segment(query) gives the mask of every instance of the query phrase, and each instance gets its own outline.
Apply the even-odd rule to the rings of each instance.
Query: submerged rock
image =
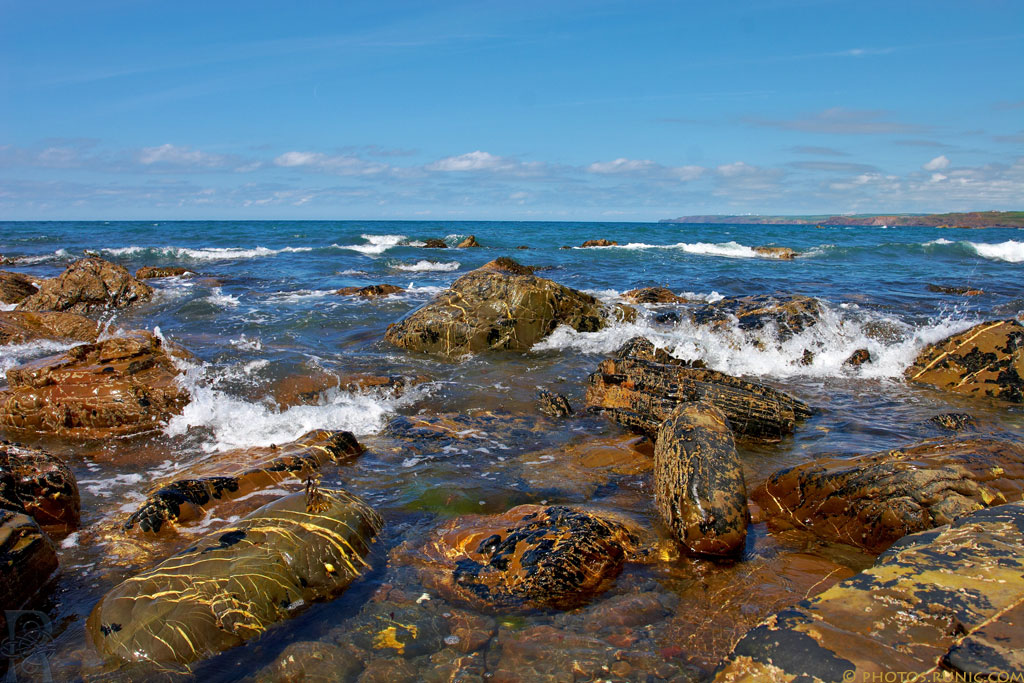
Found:
[[[584,247],[598,247],[617,246],[618,242],[601,238],[603,239],[593,239],[584,241],[581,246]]]
[[[363,669],[363,663],[353,655],[352,651],[332,644],[318,641],[298,641],[288,645],[274,661],[256,673],[251,680],[255,683],[298,683],[303,681],[320,682],[336,681],[340,683],[355,681],[358,675]]]
[[[148,299],[154,293],[152,288],[132,277],[123,267],[95,257],[90,257],[72,263],[59,277],[42,282],[39,291],[20,303],[17,311],[64,311],[76,313],[87,313],[98,309],[123,308]]]
[[[42,339],[81,341],[88,342],[95,341],[100,333],[98,323],[83,316],[70,313],[50,312],[37,313],[33,312],[8,311],[0,313],[0,345],[13,344],[22,344]]]
[[[1024,403],[1024,325],[1014,320],[1003,320],[983,323],[931,345],[922,350],[913,364],[905,372],[906,378],[912,382],[932,385],[947,391],[979,397],[989,397],[1017,403]]]
[[[697,402],[681,406],[659,428],[654,454],[655,503],[662,521],[672,530],[676,539],[691,552],[709,555],[733,555],[743,550],[748,520],[746,488],[741,465],[727,419],[722,412],[709,403]]]
[[[612,419],[630,430],[656,437],[659,427],[682,402],[707,401],[723,412],[736,436],[767,441],[776,441],[793,431],[797,422],[812,413],[806,404],[779,391],[709,369],[688,367],[679,362],[658,362],[635,357],[604,360],[590,377],[586,395],[586,405],[605,412]]]
[[[777,331],[779,340],[783,341],[811,326],[819,320],[822,311],[820,303],[816,299],[804,296],[776,297],[764,295],[728,297],[716,302],[703,305],[694,311],[693,318],[696,324],[717,327],[728,327],[735,318],[741,330],[760,330],[769,325],[774,326]]]
[[[55,545],[34,519],[22,512],[0,508],[0,574],[3,578],[0,582],[0,620],[3,620],[3,611],[21,609],[28,605],[58,567],[58,561]]]
[[[1014,441],[989,437],[966,435],[926,440],[904,448],[845,458],[823,458],[775,473],[750,496],[760,505],[773,529],[806,528],[824,539],[862,547],[872,552],[880,552],[905,535],[940,526],[988,506],[1021,499],[1024,489],[1024,446]]]
[[[322,371],[314,371],[285,377],[275,385],[272,392],[275,402],[282,408],[298,405],[318,405],[324,398],[324,394],[332,389],[350,392],[363,392],[380,391],[396,396],[401,395],[407,388],[429,381],[426,376],[408,377],[397,375],[380,376],[369,373],[332,374]]]
[[[775,246],[756,246],[752,250],[762,256],[766,256],[783,260],[793,260],[798,253],[791,248]]]
[[[971,415],[964,413],[944,413],[927,419],[926,424],[941,431],[952,432],[976,431],[978,426],[977,420]]]
[[[62,535],[72,532],[79,527],[81,505],[77,482],[71,469],[60,459],[55,456],[38,449],[2,441],[0,445],[0,507],[29,514],[47,534]]]
[[[313,475],[322,465],[340,462],[359,455],[364,449],[349,431],[314,430],[291,443],[280,446],[240,449],[219,453],[183,472],[176,472],[174,481],[157,485],[137,511],[123,525],[125,531],[135,529],[143,533],[157,533],[163,528],[201,519],[206,512],[219,504],[244,497],[250,500],[254,493],[288,479],[301,480]]]
[[[62,355],[47,357],[7,371],[8,390],[0,393],[0,427],[11,430],[44,433],[73,438],[101,438],[131,434],[158,428],[162,421],[181,411],[189,399],[188,393],[177,384],[176,378],[179,373],[160,339],[147,332],[136,331],[123,336],[74,347]]]
[[[483,246],[479,244],[474,235],[471,235],[459,242],[456,246],[460,248],[480,247]]]
[[[153,278],[176,277],[182,276],[192,272],[183,267],[167,266],[160,267],[152,266],[145,266],[138,269],[135,274],[135,278],[140,280]]]
[[[493,262],[459,278],[450,288],[399,322],[388,327],[385,337],[390,343],[409,350],[440,354],[452,357],[488,350],[527,350],[563,324],[582,332],[599,331],[611,320],[615,312],[587,294],[530,274],[511,272],[508,264],[498,269]]]
[[[106,594],[89,615],[86,631],[101,654],[127,660],[190,663],[258,636],[272,624],[292,616],[306,604],[339,593],[366,569],[365,556],[383,521],[364,501],[346,492],[314,489],[290,495],[263,507],[239,521],[204,537],[193,545],[151,569],[121,583]]]
[[[580,604],[609,587],[638,543],[638,538],[622,524],[579,509],[562,506],[521,505],[495,517],[472,515],[455,519],[432,532],[428,543],[415,554],[415,561],[422,567],[423,581],[446,596],[466,602],[484,610],[501,610],[565,608]]]
[[[775,614],[747,633],[737,644],[717,673],[715,683],[738,681],[813,681],[868,680],[894,672],[924,677],[945,668],[953,675],[974,674],[973,681],[1024,670],[1024,629],[1020,628],[1024,590],[1024,503],[1016,502],[979,511],[944,527],[907,536],[878,558],[874,566],[806,601]]]
[[[363,298],[379,298],[388,296],[405,291],[403,287],[389,284],[378,284],[361,287],[346,287],[336,290],[335,294],[351,296],[357,296]]]
[[[541,412],[552,417],[566,417],[573,415],[573,410],[567,398],[562,394],[558,394],[545,390],[540,390],[538,394],[537,403]]]
[[[928,291],[940,293],[968,296],[975,296],[984,294],[984,290],[960,286],[945,286],[933,284],[929,284],[927,287]]]
[[[678,303],[683,303],[688,302],[686,298],[678,296],[670,290],[664,287],[645,287],[627,291],[623,294],[623,298],[634,303],[643,304]]]
[[[38,291],[38,287],[33,283],[32,279],[23,274],[9,271],[0,271],[0,302],[8,304],[17,304]]]

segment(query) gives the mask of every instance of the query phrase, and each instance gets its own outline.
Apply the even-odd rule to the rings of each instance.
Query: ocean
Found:
[[[992,428],[1024,437],[1024,410],[908,385],[902,374],[924,346],[986,320],[1019,317],[1024,311],[1024,238],[1020,230],[552,222],[339,221],[0,222],[0,253],[14,262],[2,267],[46,279],[89,252],[134,270],[142,266],[184,265],[192,275],[151,280],[157,296],[139,307],[104,315],[111,329],[148,329],[192,352],[183,377],[192,402],[153,435],[96,444],[39,441],[67,458],[82,489],[83,529],[61,545],[62,570],[47,610],[56,627],[51,667],[73,677],[104,669],[85,644],[84,619],[104,591],[131,572],[105,555],[103,539],[88,532],[131,511],[143,497],[147,482],[226,449],[286,443],[313,429],[349,429],[370,449],[356,460],[325,471],[323,485],[341,485],[370,501],[387,523],[365,578],[335,600],[315,605],[260,638],[200,664],[193,675],[202,680],[237,680],[276,659],[294,641],[338,642],[338,629],[358,631],[381,588],[395,586],[422,599],[422,631],[451,610],[401,559],[398,549],[419,544],[438,524],[462,513],[501,513],[514,504],[536,502],[590,505],[627,515],[656,530],[649,480],[641,476],[586,483],[550,470],[564,449],[592,438],[618,438],[620,428],[582,410],[586,378],[603,358],[632,337],[643,336],[675,355],[785,390],[819,410],[780,444],[740,448],[749,490],[773,471],[821,456],[863,453],[901,446],[927,435],[920,424],[938,413],[967,411]],[[606,630],[631,632],[628,647],[592,625],[600,602],[563,613],[537,612],[504,620],[501,614],[480,614],[496,634],[479,650],[464,654],[447,640],[405,659],[420,678],[450,663],[441,653],[457,652],[466,673],[530,670],[510,642],[547,638],[551,628],[576,638],[551,668],[588,656],[602,666],[616,662],[615,649],[655,655],[667,678],[706,674],[737,632],[819,584],[834,566],[851,573],[871,564],[872,558],[845,547],[772,536],[762,523],[753,525],[745,558],[732,564],[681,557],[628,567],[602,601],[643,593],[665,606],[648,625]],[[588,334],[561,328],[525,353],[492,353],[451,361],[406,352],[383,341],[386,327],[430,300],[458,277],[501,255],[541,269],[537,274],[614,303],[633,287],[662,286],[699,303],[740,295],[807,295],[822,301],[822,319],[789,339],[727,325],[712,329],[666,313],[671,305],[640,305],[638,319]],[[424,414],[528,416],[529,428],[510,418],[469,425],[470,434],[429,453],[376,449],[394,418]],[[330,390],[316,404],[278,407],[274,391],[286,378],[319,373],[395,375],[418,379],[402,393]],[[69,347],[47,342],[0,347],[2,370]],[[578,412],[564,421],[542,417],[534,405],[539,388],[565,394]],[[339,287],[396,284],[405,291],[379,300],[337,295]],[[757,246],[787,246],[798,253],[791,261],[754,252]],[[929,285],[978,289],[982,294],[967,296],[931,291]],[[844,363],[856,349],[868,349],[872,361],[856,367]],[[619,246],[579,248],[585,239],[615,239]],[[423,248],[428,238],[444,238],[448,249]],[[453,248],[471,234],[482,248]],[[367,657],[393,655],[367,646]],[[203,522],[209,529],[227,520],[212,517]]]

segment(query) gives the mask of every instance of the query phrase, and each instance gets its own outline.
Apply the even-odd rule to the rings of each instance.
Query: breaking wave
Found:
[[[397,264],[393,266],[395,269],[413,272],[450,272],[458,270],[461,265],[459,262],[436,262],[425,260],[420,260],[415,263],[409,264]]]
[[[359,252],[369,256],[375,256],[383,253],[389,249],[406,243],[407,237],[403,235],[380,235],[364,234],[360,236],[368,243],[360,245],[343,245],[333,244],[332,246],[338,248],[347,249]]]

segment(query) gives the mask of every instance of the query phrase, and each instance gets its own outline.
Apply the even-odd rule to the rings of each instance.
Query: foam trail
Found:
[[[389,249],[404,244],[407,238],[403,235],[380,235],[364,234],[360,236],[367,241],[367,244],[359,245],[331,245],[335,247],[347,249],[359,252],[369,256],[375,256],[383,253]]]
[[[393,267],[399,270],[414,272],[451,272],[457,270],[462,265],[458,262],[434,262],[425,260],[421,260],[412,264],[398,264]]]
[[[732,258],[754,258],[779,259],[776,255],[758,253],[753,248],[734,241],[720,243],[707,243],[703,242],[691,243],[680,242],[675,244],[663,245],[650,244],[637,242],[605,247],[575,247],[575,249],[618,249],[633,250],[666,249],[679,250],[689,254],[718,256]]]

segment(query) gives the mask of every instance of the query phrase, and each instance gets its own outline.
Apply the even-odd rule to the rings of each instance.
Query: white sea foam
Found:
[[[29,256],[18,256],[12,259],[17,264],[22,264],[27,265],[54,260],[63,260],[68,258],[72,255],[65,249],[61,248],[50,254],[46,254]]]
[[[436,262],[424,260],[420,260],[412,264],[399,264],[392,266],[399,270],[414,272],[451,272],[457,270],[462,265],[458,262]]]
[[[780,378],[795,376],[831,377],[899,378],[926,345],[967,329],[980,321],[976,319],[947,318],[916,328],[897,320],[882,317],[853,307],[838,310],[825,306],[820,322],[781,342],[772,326],[759,330],[741,330],[738,325],[720,327],[698,326],[685,319],[671,328],[655,324],[645,312],[635,323],[617,323],[595,333],[581,333],[562,325],[546,339],[534,346],[534,350],[573,350],[595,354],[610,354],[631,338],[642,335],[677,358],[704,361],[710,368],[736,375],[751,375]],[[882,340],[868,334],[870,323],[881,323],[898,332],[897,338]],[[859,366],[846,366],[845,361],[858,349],[868,349],[872,361]],[[807,365],[802,364],[805,349],[814,352],[814,361]]]
[[[82,343],[67,343],[50,340],[40,340],[22,344],[12,344],[0,346],[0,375],[12,368],[34,359],[61,353]]]
[[[222,288],[220,287],[214,287],[206,298],[210,302],[215,305],[224,308],[230,308],[237,307],[240,303],[238,298],[232,295],[223,293]]]
[[[703,242],[689,243],[682,242],[674,244],[658,245],[637,242],[605,247],[574,247],[578,249],[619,249],[634,250],[667,249],[678,250],[691,254],[717,256],[733,258],[759,258],[778,259],[776,255],[758,253],[753,248],[734,241],[720,243],[707,243]]]
[[[245,334],[241,334],[239,338],[229,340],[229,344],[234,347],[245,350],[256,351],[262,350],[263,346],[261,340],[258,338],[248,339]]]
[[[333,247],[353,250],[369,256],[375,256],[383,253],[389,249],[404,244],[407,238],[403,235],[378,235],[364,234],[360,236],[367,241],[367,244],[357,245],[342,245],[332,244]]]
[[[101,252],[113,256],[130,256],[144,253],[156,257],[163,257],[179,259],[190,259],[203,261],[212,260],[234,260],[273,256],[282,253],[310,252],[314,247],[287,247],[279,249],[274,249],[258,246],[251,248],[232,247],[228,248],[217,248],[213,247],[196,249],[172,246],[154,247],[129,246],[125,247],[104,249]]]
[[[1009,240],[1001,243],[983,243],[967,242],[980,256],[988,259],[1016,263],[1024,262],[1024,242],[1013,240]]]
[[[335,295],[335,290],[308,290],[304,289],[287,292],[277,292],[267,295],[267,300],[276,303],[294,303],[313,299],[317,299]]]

